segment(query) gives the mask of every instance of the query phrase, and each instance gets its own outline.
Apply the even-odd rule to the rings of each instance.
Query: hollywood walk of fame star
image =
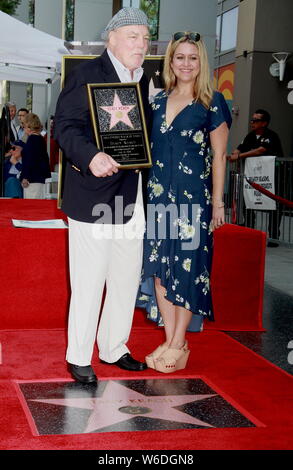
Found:
[[[184,404],[202,400],[216,396],[216,394],[198,394],[176,395],[146,396],[114,381],[110,380],[107,384],[102,397],[95,397],[55,399],[34,399],[29,401],[45,403],[67,407],[72,407],[82,409],[92,410],[86,427],[83,433],[90,433],[106,427],[120,423],[136,416],[143,416],[145,417],[195,425],[200,427],[211,428],[215,427],[207,423],[175,408]]]
[[[161,88],[155,88],[154,82],[152,78],[151,79],[149,83],[149,96],[152,97],[156,96],[156,94],[157,94],[163,89]]]
[[[101,110],[102,109],[111,115],[110,128],[111,130],[118,122],[122,122],[131,128],[133,128],[133,125],[130,120],[128,114],[135,106],[136,105],[123,105],[120,100],[116,92],[115,92],[113,104],[112,106],[100,106]]]

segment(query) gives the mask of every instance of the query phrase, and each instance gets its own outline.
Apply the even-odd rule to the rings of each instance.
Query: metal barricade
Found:
[[[275,211],[254,210],[246,209],[243,196],[244,176],[244,161],[239,162],[229,162],[227,166],[226,177],[225,202],[226,208],[226,219],[228,223],[246,226],[267,232],[269,237],[274,240],[279,240],[284,243],[293,244],[293,209],[277,202]],[[293,158],[277,158],[275,168],[275,194],[293,202]]]
[[[239,225],[243,224],[243,210],[244,206],[243,193],[243,175],[234,171],[231,174],[231,199],[230,203],[231,215],[231,223]]]

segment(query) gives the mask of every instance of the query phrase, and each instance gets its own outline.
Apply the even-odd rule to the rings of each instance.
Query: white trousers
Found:
[[[69,218],[69,253],[71,292],[68,331],[68,346],[66,356],[66,360],[70,363],[82,366],[86,366],[91,363],[95,338],[98,346],[100,359],[110,363],[117,361],[121,356],[130,351],[126,345],[130,333],[141,274],[144,227],[145,223],[142,198],[141,179],[140,173],[137,198],[134,213],[129,223],[122,225],[108,225],[79,222]],[[105,284],[106,290],[104,303],[101,309],[103,294]],[[101,317],[98,325],[99,315]]]
[[[44,199],[45,195],[45,184],[41,183],[30,183],[28,187],[23,189],[23,198],[26,199]]]

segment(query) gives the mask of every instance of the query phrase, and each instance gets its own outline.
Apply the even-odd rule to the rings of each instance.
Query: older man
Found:
[[[125,228],[143,227],[144,219],[143,211],[139,210],[142,206],[141,174],[134,170],[121,170],[118,163],[109,155],[97,148],[91,123],[86,84],[94,83],[140,82],[145,111],[148,115],[148,83],[141,67],[148,47],[149,38],[148,21],[146,16],[141,10],[133,8],[123,8],[110,21],[103,34],[107,47],[101,56],[76,67],[68,77],[66,85],[59,98],[55,118],[55,135],[67,158],[67,163],[62,208],[68,216],[69,224],[69,247],[71,294],[69,317],[67,359],[71,373],[76,380],[83,383],[96,382],[96,376],[91,365],[92,356],[96,335],[100,360],[104,363],[112,364],[127,370],[140,371],[146,368],[145,364],[134,359],[126,345],[130,333],[141,269],[142,257],[142,235],[133,238]],[[97,206],[111,208],[111,218],[105,222],[104,218],[98,218]],[[116,206],[117,196],[122,205],[118,214]],[[106,285],[106,296],[101,310],[104,285]],[[135,207],[132,214],[127,210],[131,204]],[[101,317],[98,325],[100,310]]]

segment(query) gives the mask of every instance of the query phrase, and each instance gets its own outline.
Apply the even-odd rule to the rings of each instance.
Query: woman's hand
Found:
[[[220,227],[225,224],[225,219],[224,206],[219,208],[220,207],[213,206],[212,221],[213,229],[216,229]]]
[[[18,163],[19,159],[19,157],[18,159],[15,155],[12,154],[11,158],[10,156],[10,163],[14,164],[15,165]]]

